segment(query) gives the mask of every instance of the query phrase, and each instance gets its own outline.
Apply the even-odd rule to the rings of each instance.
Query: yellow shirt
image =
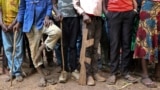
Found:
[[[0,6],[2,10],[2,18],[3,22],[5,25],[9,25],[14,21],[16,17],[18,12],[18,8],[20,0],[0,0]]]

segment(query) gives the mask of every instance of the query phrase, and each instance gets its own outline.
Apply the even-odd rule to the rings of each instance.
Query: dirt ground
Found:
[[[150,89],[144,86],[139,82],[135,84],[128,83],[122,79],[119,79],[116,84],[117,85],[108,85],[104,82],[96,82],[96,86],[84,86],[78,85],[77,81],[74,80],[70,78],[67,83],[63,84],[62,83],[58,83],[54,85],[52,85],[49,83],[48,82],[46,87],[38,87],[39,78],[40,78],[38,74],[36,73],[38,72],[34,73],[25,77],[23,82],[15,82],[17,81],[13,80],[13,85],[11,88],[10,83],[11,82],[5,82],[5,78],[8,76],[5,74],[0,75],[0,90],[160,90],[160,83],[156,83],[158,84],[158,88],[154,89]],[[47,69],[52,72],[51,73],[51,75],[47,78],[51,78],[55,80],[58,80],[58,77],[60,73],[57,72],[60,70],[60,67],[55,66],[51,68],[47,67],[45,68]],[[104,72],[100,72],[101,75],[106,77],[106,78],[108,77],[108,73]],[[29,73],[30,71],[30,69],[23,68],[23,71],[25,71],[25,73]],[[140,80],[140,77],[136,76],[138,77],[136,78]]]
[[[69,78],[68,82],[64,84],[60,83],[54,84],[56,85],[52,85],[49,83],[48,82],[46,87],[38,87],[38,83],[40,78],[39,74],[37,72],[33,73],[31,73],[31,69],[29,67],[28,61],[26,60],[24,60],[22,67],[23,73],[27,76],[25,77],[23,82],[15,82],[17,81],[13,80],[12,88],[10,85],[10,82],[5,82],[5,80],[7,76],[7,74],[0,74],[0,86],[0,90],[160,90],[160,83],[157,82],[158,88],[152,89],[150,89],[144,86],[140,83],[140,77],[138,76],[136,76],[139,81],[138,83],[134,84],[128,83],[124,80],[119,78],[116,84],[117,85],[107,85],[106,82],[96,82],[96,86],[82,86],[77,84],[79,83],[71,78]],[[46,69],[50,71],[51,73],[51,75],[47,77],[55,80],[58,81],[58,76],[61,74],[57,72],[61,71],[60,70],[60,66],[59,68],[56,64],[54,67],[48,67],[46,63],[45,64]],[[100,74],[105,77],[107,78],[109,76],[108,73],[109,72],[104,72],[100,71]],[[0,60],[0,73],[3,71],[1,69],[2,65],[2,61]],[[45,61],[45,56],[44,59]],[[0,58],[1,59],[2,59],[1,57]],[[55,58],[54,59],[55,61]]]

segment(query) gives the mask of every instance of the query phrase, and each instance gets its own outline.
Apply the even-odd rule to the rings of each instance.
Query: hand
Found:
[[[19,30],[21,25],[18,21],[13,27],[13,30],[14,32]]]
[[[13,28],[15,24],[10,24],[8,27],[8,31],[13,30]]]
[[[48,18],[50,17],[46,16],[44,22],[45,27],[49,27],[52,23],[53,25],[53,21]]]
[[[54,18],[57,22],[58,21],[62,21],[63,17],[61,13],[57,13],[56,17],[55,15]]]
[[[82,16],[83,14],[83,21],[86,23],[91,23],[91,19],[87,14],[83,13]]]
[[[105,10],[104,12],[106,17],[107,17],[108,11],[109,10]]]
[[[9,31],[8,30],[7,26],[2,23],[3,24],[0,24],[3,31],[5,32]]]

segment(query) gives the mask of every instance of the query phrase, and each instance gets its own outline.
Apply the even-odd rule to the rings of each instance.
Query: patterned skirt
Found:
[[[134,54],[133,58],[142,58],[150,61],[151,62],[155,62],[157,63],[160,58],[160,2],[154,2],[151,0],[144,0],[142,3],[142,5],[140,13],[140,21],[136,37],[136,42]]]

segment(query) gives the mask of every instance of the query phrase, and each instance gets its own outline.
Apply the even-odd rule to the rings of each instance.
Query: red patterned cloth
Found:
[[[143,0],[142,7],[140,13],[140,22],[139,27],[137,33],[136,40],[136,44],[134,53],[134,57],[132,58],[142,58],[150,61],[151,62],[158,62],[159,59],[160,61],[160,10],[159,5],[160,7],[160,2],[155,2],[151,0],[145,0],[144,2]]]

